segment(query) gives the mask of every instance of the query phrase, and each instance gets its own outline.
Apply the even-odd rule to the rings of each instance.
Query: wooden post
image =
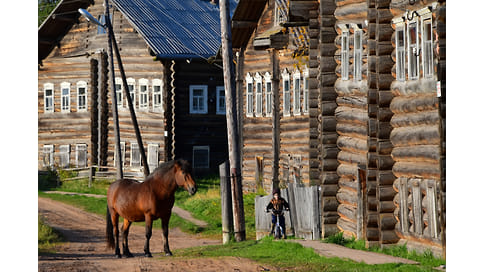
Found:
[[[90,165],[88,169],[89,171],[89,179],[88,188],[91,188],[94,174],[95,168],[95,166],[94,168],[91,164],[91,167]]]
[[[366,169],[362,169],[361,165],[358,166],[357,187],[357,240],[366,240],[367,208],[367,204],[366,181]]]
[[[230,25],[230,21],[229,4],[227,0],[221,0],[219,5],[220,11],[221,36],[222,44],[223,69],[225,94],[226,100],[226,109],[227,127],[230,168],[232,184],[234,223],[235,240],[238,242],[246,240],[245,224],[245,220],[242,191],[240,157],[240,149],[238,143],[239,138],[238,133],[238,129],[235,80],[234,73],[231,30]]]
[[[219,166],[220,180],[221,201],[222,217],[222,232],[223,244],[227,244],[230,240],[233,235],[233,223],[232,202],[230,180],[230,166],[228,160]]]
[[[272,49],[271,52],[272,76],[272,93],[273,97],[272,99],[273,103],[272,107],[272,138],[273,154],[272,177],[272,188],[279,188],[279,171],[280,149],[280,115],[279,108],[280,110],[279,101],[279,65],[278,50]]]
[[[115,154],[117,163],[118,161],[117,172],[116,179],[123,179],[122,161],[121,154],[120,137],[119,126],[118,111],[116,95],[115,86],[115,77],[113,55],[113,44],[115,44],[114,37],[114,33],[109,19],[107,19],[106,23],[109,32],[108,39],[109,52],[110,62],[111,76],[112,86],[111,90],[112,102],[113,120],[114,126],[114,133],[116,149]],[[105,18],[110,18],[109,13],[109,5],[108,0],[105,0],[104,4],[105,6]]]

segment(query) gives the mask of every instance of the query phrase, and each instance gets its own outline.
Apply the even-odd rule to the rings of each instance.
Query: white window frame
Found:
[[[125,160],[126,147],[126,143],[124,142],[120,142],[121,151],[120,158],[121,156],[122,168],[124,168]],[[117,152],[115,151],[114,152],[114,159],[113,157],[114,162],[114,166],[117,167],[117,162],[115,153]],[[115,150],[116,150],[116,146],[114,146]]]
[[[65,113],[70,112],[70,83],[68,82],[62,82],[60,86],[61,86],[61,112]],[[66,95],[63,90],[67,90],[68,92]]]
[[[264,76],[265,98],[265,113],[267,117],[271,117],[272,116],[273,106],[273,102],[272,77],[270,73],[266,72]]]
[[[349,30],[344,26],[345,27],[340,26],[341,30],[342,30],[341,37],[341,48],[340,52],[341,58],[341,79],[344,80],[349,80]]]
[[[423,74],[424,78],[432,78],[434,74],[433,53],[433,27],[432,16],[431,12],[421,16],[421,27],[422,47],[421,51],[422,55],[422,62]],[[425,26],[430,25],[430,30]],[[431,39],[429,40],[427,39],[427,35]],[[430,31],[430,33],[426,32]]]
[[[79,81],[76,83],[77,95],[77,111],[79,112],[83,111],[87,111],[88,107],[88,95],[87,82],[85,81]],[[80,89],[84,88],[84,94],[81,95],[80,90]],[[82,106],[81,104],[81,100],[84,100],[84,104]]]
[[[402,82],[406,80],[406,73],[405,69],[406,65],[406,54],[405,56],[406,48],[406,39],[405,24],[403,21],[395,25],[395,35],[396,57],[396,78],[397,80]],[[398,34],[401,33],[401,36]]]
[[[358,26],[354,25],[353,27],[354,31],[353,38],[353,77],[354,81],[361,81],[362,79],[362,67],[363,45],[363,32]]]
[[[151,143],[152,144],[148,144],[148,157],[147,159],[150,172],[152,172],[158,167],[159,163],[159,146],[160,145]]]
[[[208,113],[207,94],[208,86],[206,85],[190,85],[189,88],[189,106],[190,114],[206,114]],[[200,98],[199,96],[195,97],[193,93],[194,91],[195,90],[202,90],[202,94],[201,98],[203,99],[201,102],[203,106],[203,108],[195,109],[193,106],[194,99],[199,98]]]
[[[52,83],[45,83],[43,87],[44,87],[44,113],[53,113],[54,111],[54,84]],[[50,90],[52,94],[48,95],[47,96],[47,91]],[[50,103],[50,107],[47,107],[47,101],[51,102]]]
[[[278,26],[282,23],[284,23],[287,21],[288,7],[288,2],[287,0],[283,0],[281,1],[275,1],[274,20],[274,26]]]
[[[193,168],[200,169],[206,169],[210,168],[210,146],[193,146],[192,159],[192,164]],[[195,160],[195,151],[207,151],[207,160],[205,165],[199,166],[197,162]]]
[[[303,71],[303,113],[307,114],[308,112],[309,114],[309,70],[307,66],[306,65]]]
[[[124,90],[123,83],[121,78],[115,78],[115,86],[117,101],[117,105],[119,108],[123,108],[124,103],[123,102]],[[119,85],[119,89],[118,87]]]
[[[132,101],[133,108],[136,109],[136,82],[134,78],[128,78],[127,81],[127,83],[129,91]],[[126,104],[127,105],[128,105],[127,101]],[[131,87],[132,85],[132,89]]]
[[[248,73],[247,74],[245,79],[246,81],[246,116],[249,117],[253,117],[254,115],[254,84],[253,86],[254,81],[252,76]]]
[[[291,92],[290,75],[287,70],[287,68],[286,67],[281,75],[282,77],[283,87],[282,85],[283,91],[283,116],[288,117],[286,116],[290,116],[291,112]]]
[[[76,144],[76,167],[80,168],[81,167],[86,167],[87,165],[87,145],[85,144]],[[84,162],[80,161],[81,156],[79,155],[82,153],[84,153]]]
[[[130,167],[141,167],[141,155],[139,146],[137,142],[131,142],[130,145],[131,149],[130,150]],[[138,156],[137,155],[135,159],[134,153],[134,150],[137,150]]]
[[[420,63],[418,55],[419,53],[419,24],[418,16],[414,16],[412,20],[407,21],[407,47],[408,69],[408,80],[418,80],[419,76],[419,67]],[[415,24],[415,43],[412,43],[411,34],[411,29],[414,28],[410,26]],[[415,61],[415,65],[412,65],[412,60]]]
[[[54,165],[54,146],[52,145],[44,145],[43,148],[43,157],[42,164],[43,162],[43,167],[53,167]],[[48,160],[47,165],[45,158],[48,157]]]
[[[261,117],[263,112],[263,92],[262,87],[263,89],[262,82],[262,76],[257,72],[254,77],[255,85],[255,116],[257,117]]]
[[[163,81],[160,79],[153,79],[152,82],[152,91],[153,111],[156,112],[162,112],[164,111],[163,106]],[[154,87],[159,87],[159,93],[156,91],[155,93],[156,88]]]
[[[292,76],[293,78],[292,94],[293,100],[292,106],[293,108],[293,113],[296,117],[296,115],[301,115],[301,75],[300,70],[296,68]]]
[[[138,105],[140,110],[145,111],[147,111],[149,108],[149,83],[148,79],[142,78],[138,80],[138,85],[139,101]]]
[[[225,115],[226,113],[226,105],[225,94],[225,90],[224,86],[217,86],[216,89],[216,114],[221,115]]]
[[[64,168],[68,168],[70,163],[70,145],[68,144],[66,145],[60,145],[59,148],[59,167]]]

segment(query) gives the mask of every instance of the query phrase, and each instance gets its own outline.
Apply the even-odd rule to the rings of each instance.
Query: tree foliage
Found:
[[[60,0],[38,0],[38,26],[40,26],[43,22],[49,15],[56,6],[59,1],[60,3]]]

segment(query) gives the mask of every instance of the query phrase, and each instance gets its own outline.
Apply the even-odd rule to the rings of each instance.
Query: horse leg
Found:
[[[152,254],[150,253],[149,244],[150,239],[152,235],[152,220],[151,215],[147,214],[145,216],[145,231],[146,239],[144,248],[145,256],[146,257],[152,257]]]
[[[128,243],[128,239],[129,229],[131,225],[131,222],[126,219],[124,219],[123,226],[123,255],[126,257],[133,257],[132,253],[129,250]]]
[[[115,255],[117,258],[121,258],[119,243],[119,230],[118,228],[119,214],[113,210],[111,213],[111,219],[113,224],[115,239]]]
[[[169,248],[168,236],[169,228],[169,221],[171,214],[170,212],[168,215],[169,216],[162,217],[162,227],[163,235],[164,247],[164,251],[166,256],[172,256],[172,253]]]

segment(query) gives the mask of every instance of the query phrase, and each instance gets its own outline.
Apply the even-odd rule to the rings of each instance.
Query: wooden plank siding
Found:
[[[71,29],[62,39],[59,44],[44,61],[38,72],[39,122],[39,168],[42,168],[42,149],[45,144],[53,144],[57,152],[57,145],[67,144],[71,146],[70,160],[75,162],[75,144],[83,143],[87,144],[88,156],[88,165],[92,163],[93,159],[90,154],[91,136],[91,118],[92,86],[90,70],[90,60],[94,58],[100,61],[100,51],[106,51],[107,45],[107,34],[97,34],[98,26],[88,22],[80,16],[79,22],[73,25]],[[136,97],[135,108],[146,152],[149,144],[153,143],[159,146],[158,154],[160,163],[165,160],[164,147],[164,122],[163,113],[152,111],[152,79],[158,79],[163,80],[163,86],[166,87],[163,65],[159,62],[154,61],[144,40],[133,28],[117,9],[112,15],[114,29],[127,78],[135,79]],[[136,141],[124,93],[123,96],[123,105],[119,105],[120,138],[122,142],[126,142],[126,154],[124,165],[128,167],[130,162],[129,143]],[[77,96],[76,83],[81,80],[87,82],[87,112],[77,112]],[[107,154],[107,166],[114,166],[114,141],[111,106],[108,107],[109,115]],[[44,83],[54,83],[54,113],[44,113]],[[148,79],[149,98],[148,111],[139,110],[139,82],[142,78]],[[66,113],[61,113],[60,85],[63,81],[71,83],[70,96],[70,111]],[[87,9],[93,15],[103,14],[104,10],[103,4],[98,1]],[[110,91],[111,87],[111,73],[106,78]],[[114,61],[116,76],[120,76],[116,60]],[[109,90],[108,99],[109,105],[111,104],[111,94]],[[166,97],[166,91],[162,89],[162,98]]]
[[[439,127],[445,124],[445,92],[443,96],[443,110],[439,109],[439,99],[436,94],[436,83],[440,80],[445,84],[445,1],[430,1],[420,2],[415,5],[407,5],[392,0],[389,7],[394,18],[402,17],[407,10],[411,12],[433,5],[431,13],[433,45],[432,73],[431,77],[425,77],[423,70],[423,57],[419,57],[420,63],[418,79],[412,80],[407,77],[404,81],[397,80],[396,69],[396,34],[393,38],[393,47],[392,58],[395,63],[392,69],[394,79],[390,88],[394,96],[389,107],[393,114],[390,123],[393,129],[389,138],[394,147],[391,152],[391,156],[395,162],[393,166],[393,173],[396,177],[393,187],[396,192],[393,201],[396,207],[393,214],[396,220],[396,231],[401,243],[408,243],[409,248],[428,247],[442,255],[441,219],[440,214],[444,212],[440,208],[441,195],[440,184],[445,176],[441,161],[445,154],[445,150],[441,148],[445,140],[445,136]],[[392,24],[395,34],[397,24]],[[444,67],[443,71],[438,68]]]

